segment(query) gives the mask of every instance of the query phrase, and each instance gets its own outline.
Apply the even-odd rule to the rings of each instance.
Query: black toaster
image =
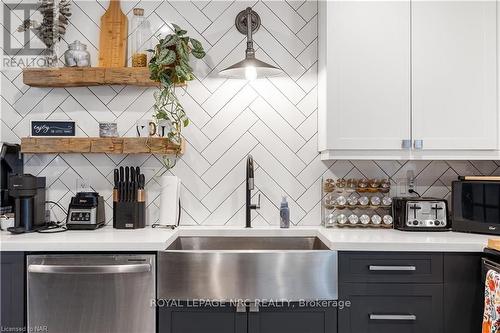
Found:
[[[394,220],[394,228],[399,230],[412,231],[445,231],[450,230],[451,224],[448,215],[448,207],[447,200],[438,198],[410,197],[394,197],[392,205],[392,213]]]

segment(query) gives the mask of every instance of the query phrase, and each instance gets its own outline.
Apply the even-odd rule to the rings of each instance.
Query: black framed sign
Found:
[[[31,123],[31,136],[76,136],[76,125],[75,121],[67,120],[32,120]]]

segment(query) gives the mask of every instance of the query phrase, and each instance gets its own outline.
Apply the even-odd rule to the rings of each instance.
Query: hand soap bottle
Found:
[[[289,228],[290,224],[290,215],[289,208],[286,196],[283,196],[280,208],[280,228]]]

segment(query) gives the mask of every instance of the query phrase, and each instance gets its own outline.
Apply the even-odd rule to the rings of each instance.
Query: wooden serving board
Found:
[[[99,67],[125,67],[127,60],[126,56],[127,46],[128,20],[126,16],[122,11],[120,5],[120,0],[111,0],[108,8],[105,13],[101,18],[99,53]]]

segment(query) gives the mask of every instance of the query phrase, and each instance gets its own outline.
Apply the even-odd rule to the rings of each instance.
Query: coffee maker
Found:
[[[24,163],[20,145],[16,144],[3,143],[1,148],[0,159],[0,215],[14,213],[14,199],[8,195],[8,176],[17,174],[19,175],[23,174],[23,167]]]
[[[45,192],[46,182],[46,177],[36,177],[30,174],[25,174],[21,175],[11,175],[8,180],[8,185],[9,195],[14,199],[15,213],[15,226],[7,229],[9,231],[16,234],[35,231],[45,228],[45,200],[46,196]]]

